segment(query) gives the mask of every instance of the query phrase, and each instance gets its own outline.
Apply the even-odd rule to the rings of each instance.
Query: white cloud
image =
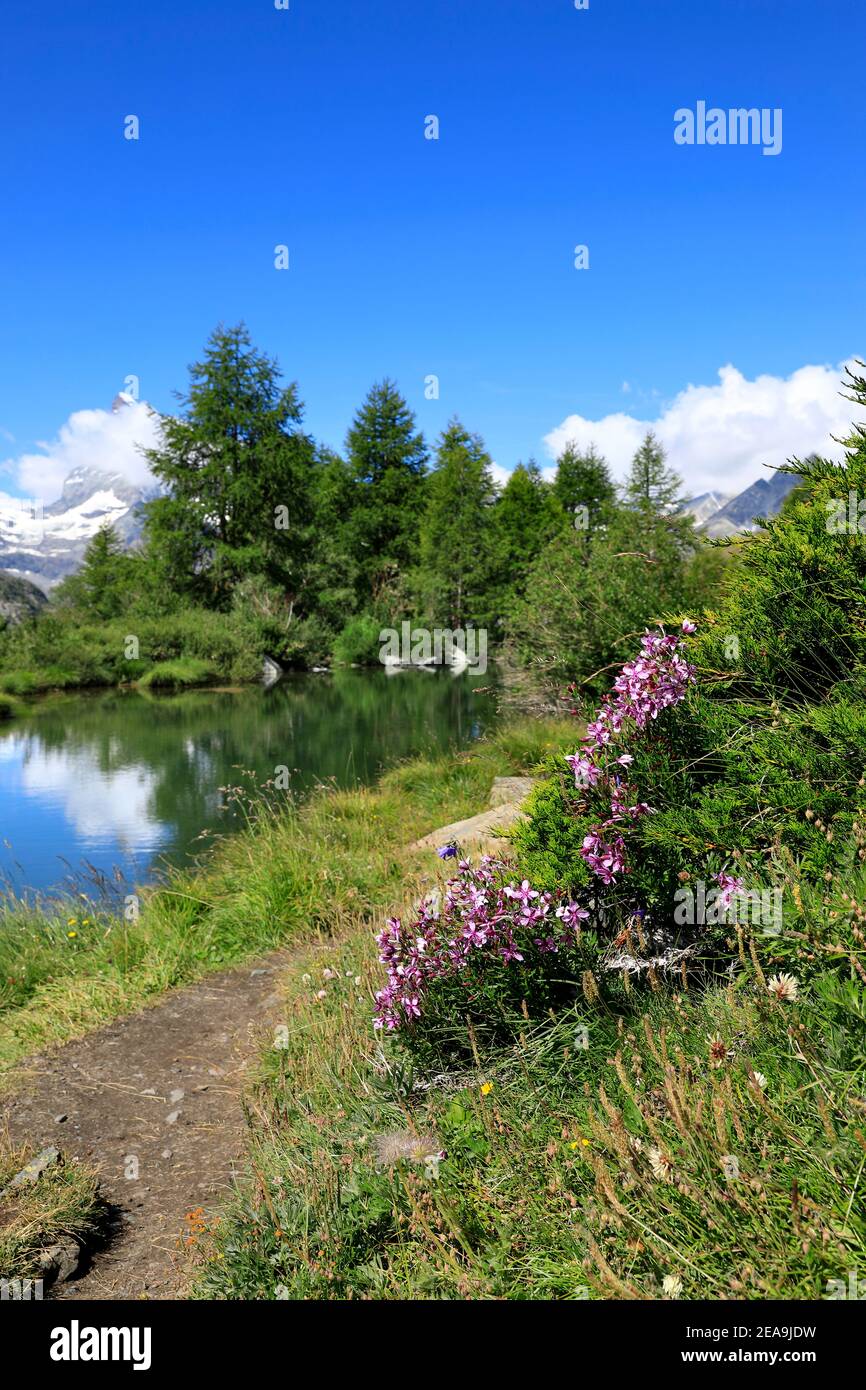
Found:
[[[831,436],[846,437],[857,408],[840,395],[844,363],[837,366],[804,366],[785,378],[765,374],[749,381],[731,364],[720,369],[718,385],[685,387],[654,421],[618,412],[594,421],[574,413],[545,436],[544,443],[553,459],[569,441],[586,448],[591,442],[607,460],[616,479],[624,478],[632,457],[646,431],[652,428],[667,450],[669,464],[683,477],[687,493],[696,494],[712,489],[735,494],[760,477],[770,476],[765,465],[779,465],[792,456],[804,457],[812,452],[838,458],[842,452]]]
[[[139,448],[155,446],[158,437],[157,418],[145,402],[132,401],[116,411],[93,409],[74,412],[61,427],[55,440],[38,443],[39,453],[30,453],[7,459],[0,469],[10,473],[23,493],[50,503],[60,495],[64,479],[76,468],[85,467],[107,472],[119,472],[133,484],[145,485],[152,477]]]

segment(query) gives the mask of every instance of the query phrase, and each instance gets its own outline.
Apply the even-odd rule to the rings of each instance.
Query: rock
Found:
[[[166,1118],[166,1123],[169,1125],[175,1124],[181,1114],[181,1110],[178,1109],[171,1112]]]
[[[185,1092],[183,1089],[175,1089],[170,1092],[169,1101],[170,1104],[175,1105],[184,1098]]]
[[[463,851],[503,851],[504,845],[496,843],[496,837],[515,823],[521,816],[521,802],[511,802],[493,808],[476,816],[442,827],[412,844],[411,849],[422,850],[437,849],[456,842]]]
[[[8,624],[15,625],[28,618],[35,616],[47,603],[46,595],[34,583],[0,570],[0,622],[5,619]]]
[[[70,1240],[50,1246],[40,1253],[39,1260],[43,1278],[50,1281],[66,1281],[78,1272],[81,1250],[76,1241]]]
[[[280,680],[283,674],[282,667],[272,658],[268,656],[264,656],[263,661],[262,678],[264,686],[268,688]]]
[[[44,1172],[58,1162],[60,1158],[59,1150],[50,1145],[42,1150],[14,1176],[0,1194],[0,1199],[17,1188],[35,1183]]]
[[[511,776],[503,776],[494,778],[489,800],[489,806],[494,807],[517,801],[523,801],[529,794],[533,788],[536,779],[531,777]]]
[[[54,1122],[59,1124],[65,1122],[69,1116],[65,1113],[61,1113],[54,1116]]]

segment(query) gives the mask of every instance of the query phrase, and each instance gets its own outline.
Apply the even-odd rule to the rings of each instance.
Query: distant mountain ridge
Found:
[[[111,524],[124,544],[131,546],[140,538],[143,520],[141,508],[152,492],[130,483],[121,474],[82,467],[74,470],[65,480],[60,499],[44,508],[40,518],[26,501],[0,504],[0,568],[30,581],[46,593],[63,578],[78,568],[88,543],[103,524]]]
[[[124,545],[133,546],[140,537],[143,523],[142,504],[159,490],[155,487],[145,488],[131,483],[119,471],[108,471],[84,466],[75,469],[65,478],[60,498],[36,513],[30,500],[0,502],[0,569],[30,582],[46,593],[80,565],[87,545],[102,525],[110,524]],[[131,395],[121,391],[112,402],[112,414],[136,403]]]
[[[687,500],[679,510],[694,517],[699,530],[711,538],[719,538],[744,530],[755,530],[755,518],[774,516],[779,512],[786,496],[797,485],[798,477],[791,473],[773,472],[770,478],[760,478],[740,493],[732,497],[714,492],[708,492]]]
[[[18,576],[12,575],[0,570],[0,628],[6,623],[14,625],[28,618],[36,616],[46,604],[47,600],[43,591],[30,582]]]

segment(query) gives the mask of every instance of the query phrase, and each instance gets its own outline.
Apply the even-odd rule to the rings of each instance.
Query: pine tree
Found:
[[[55,590],[54,600],[57,607],[70,607],[78,610],[87,617],[106,619],[118,616],[134,598],[133,585],[134,557],[127,553],[112,526],[104,523],[88,543],[79,569],[63,581]]]
[[[304,587],[304,561],[309,549],[312,517],[310,491],[314,457],[312,441],[301,429],[302,411],[295,383],[283,388],[277,363],[254,348],[244,324],[231,328],[218,327],[208,340],[203,360],[191,366],[188,393],[179,393],[183,414],[161,417],[162,445],[147,452],[152,470],[168,491],[148,505],[147,528],[151,554],[177,592],[216,607],[226,606],[235,583],[246,576],[261,575],[295,599]]]
[[[553,495],[569,518],[581,516],[578,509],[583,507],[587,509],[590,530],[602,522],[615,503],[616,493],[606,461],[595,451],[595,446],[591,444],[587,451],[580,451],[576,445],[569,443],[557,459],[557,469],[552,486]]]
[[[354,487],[354,506],[346,536],[359,577],[360,597],[363,601],[396,571],[405,572],[417,559],[417,540],[428,454],[422,434],[415,429],[415,417],[394,383],[387,379],[373,386],[347,434],[347,452]]]
[[[658,516],[668,514],[674,510],[681,499],[682,480],[674,471],[666,466],[664,449],[652,431],[648,431],[642,443],[633,458],[629,475],[625,485],[625,499],[627,505],[641,512]]]
[[[488,621],[491,574],[491,541],[490,530],[495,487],[491,473],[491,461],[479,436],[470,434],[456,418],[451,421],[438,442],[435,468],[428,480],[426,506],[421,525],[419,586],[428,617],[438,626],[462,627],[468,622],[482,625]]]
[[[518,463],[512,472],[495,507],[494,516],[494,539],[499,596],[499,615],[504,618],[515,598],[524,592],[527,575],[536,555],[556,529],[556,518],[549,487],[544,481],[537,464],[531,458],[527,464]]]

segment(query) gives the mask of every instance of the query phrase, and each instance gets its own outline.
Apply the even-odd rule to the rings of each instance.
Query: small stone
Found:
[[[166,1159],[170,1159],[173,1155],[173,1151],[169,1149],[164,1149],[161,1154],[162,1158]]]
[[[166,1118],[166,1123],[170,1125],[176,1123],[181,1113],[180,1108],[171,1112]]]
[[[170,1092],[169,1101],[170,1104],[176,1104],[183,1099],[185,1093],[183,1089],[175,1089]]]
[[[59,1151],[51,1146],[42,1150],[12,1178],[9,1184],[0,1194],[0,1199],[13,1189],[18,1187],[35,1183],[44,1172],[59,1160]]]
[[[60,1113],[54,1116],[54,1122],[59,1124],[65,1122],[69,1116],[65,1113]]]
[[[59,1281],[64,1281],[70,1278],[78,1271],[80,1248],[75,1240],[63,1243],[59,1243],[47,1248],[40,1253],[39,1262],[44,1275]]]

